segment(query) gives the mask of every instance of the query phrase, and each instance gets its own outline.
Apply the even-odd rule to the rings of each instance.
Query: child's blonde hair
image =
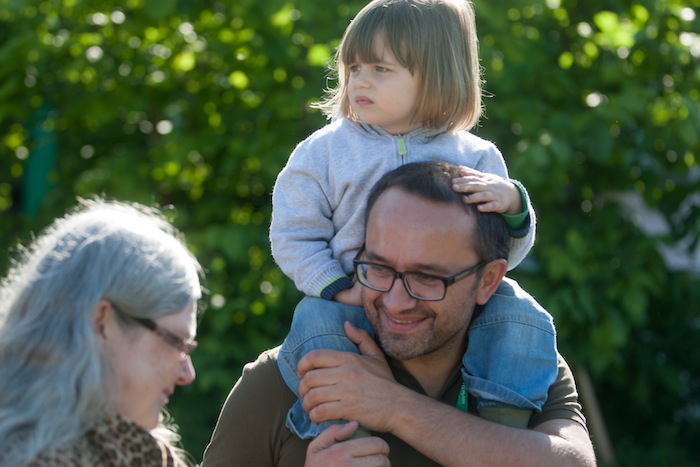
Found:
[[[399,63],[413,74],[417,73],[421,82],[414,117],[424,128],[439,129],[447,125],[450,130],[471,129],[478,121],[482,113],[481,81],[474,10],[470,0],[374,0],[364,7],[346,29],[331,66],[332,72],[337,75],[338,82],[335,88],[328,89],[325,99],[315,105],[329,118],[344,117],[357,121],[358,117],[353,111],[348,98],[349,65],[356,62],[375,63],[379,61],[373,46],[378,37],[384,39]]]

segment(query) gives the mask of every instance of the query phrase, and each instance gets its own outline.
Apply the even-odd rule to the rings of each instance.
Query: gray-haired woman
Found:
[[[179,439],[174,430],[165,426],[163,408],[177,385],[189,385],[196,375],[189,355],[195,347],[197,303],[201,296],[200,267],[175,230],[156,210],[137,205],[96,200],[83,202],[80,207],[55,222],[22,253],[0,285],[0,465],[159,466],[188,464],[185,453],[175,446]]]

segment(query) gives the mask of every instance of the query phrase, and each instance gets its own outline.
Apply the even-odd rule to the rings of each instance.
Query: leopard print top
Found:
[[[183,465],[170,446],[154,438],[147,430],[115,414],[107,417],[101,424],[90,430],[81,438],[69,446],[41,454],[31,463],[29,467],[88,467],[174,467]]]

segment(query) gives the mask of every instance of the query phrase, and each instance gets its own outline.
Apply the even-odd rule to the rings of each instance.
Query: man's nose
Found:
[[[398,311],[415,307],[416,303],[416,298],[411,297],[402,279],[398,277],[396,277],[392,285],[391,289],[383,294],[382,301],[383,305],[389,310]]]

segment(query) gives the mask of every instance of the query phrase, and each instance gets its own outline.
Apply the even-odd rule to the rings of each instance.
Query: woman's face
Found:
[[[195,379],[195,371],[190,357],[176,348],[155,332],[137,324],[128,326],[117,323],[118,328],[110,328],[110,338],[106,340],[106,349],[111,371],[109,376],[107,389],[116,403],[116,409],[119,414],[148,430],[154,429],[158,425],[160,411],[174,391],[175,385],[188,385]],[[153,320],[159,328],[180,338],[184,341],[193,340],[196,334],[196,303],[177,313],[161,316]]]

